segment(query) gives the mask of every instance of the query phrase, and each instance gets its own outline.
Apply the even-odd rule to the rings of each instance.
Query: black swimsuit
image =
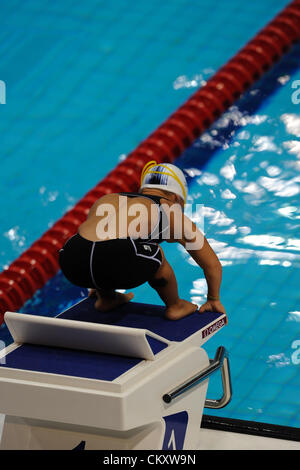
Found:
[[[160,205],[160,201],[161,197],[149,195],[142,195],[138,193],[119,193],[128,197],[145,197],[154,201],[158,208],[159,212],[159,220],[156,226],[147,239],[135,239],[129,238],[115,239],[104,241],[91,241],[84,238],[78,233],[71,237],[65,244],[59,253],[59,263],[62,271],[66,278],[72,283],[81,287],[104,289],[130,289],[138,286],[152,279],[162,262],[162,257],[159,245],[163,240],[163,232],[168,228],[167,219]]]

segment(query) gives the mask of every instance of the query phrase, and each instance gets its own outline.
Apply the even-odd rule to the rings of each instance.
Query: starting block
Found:
[[[164,317],[165,307],[131,302],[105,314],[94,309],[95,299],[87,298],[53,318],[10,312],[6,312],[5,321],[15,342],[0,352],[0,412],[6,415],[0,449],[119,449],[163,449],[167,450],[198,449],[203,407],[220,408],[226,405],[231,397],[231,388],[228,356],[224,347],[219,347],[214,360],[210,360],[202,345],[228,322],[225,314],[209,312],[200,314],[196,312],[180,320],[172,321]],[[217,401],[206,398],[209,376],[218,369],[222,371],[223,397]]]

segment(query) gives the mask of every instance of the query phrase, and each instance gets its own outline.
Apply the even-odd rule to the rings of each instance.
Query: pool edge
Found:
[[[273,438],[281,439],[300,442],[300,428],[259,422],[213,416],[204,414],[202,420],[201,427],[206,429],[219,430],[244,434]]]

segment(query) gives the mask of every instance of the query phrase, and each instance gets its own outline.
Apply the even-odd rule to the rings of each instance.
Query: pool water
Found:
[[[161,123],[278,12],[286,5],[286,1],[243,2],[232,0],[226,2],[177,0],[138,2],[131,0],[114,2],[90,0],[83,2],[72,0],[42,4],[38,1],[13,0],[3,7],[0,36],[0,79],[6,81],[6,105],[0,105],[1,155],[1,176],[0,197],[2,204],[0,258],[2,268],[9,264]],[[229,325],[211,339],[206,348],[211,358],[221,343],[229,350],[234,394],[231,403],[221,411],[205,410],[207,414],[300,427],[300,390],[299,219],[300,104],[292,103],[293,82],[300,79],[300,47],[297,46],[184,153],[176,162],[189,176],[189,200],[194,221],[199,221],[200,214],[196,204],[203,204],[205,234],[224,266],[221,298],[229,318]],[[28,313],[54,315],[86,295],[86,290],[74,287],[59,273],[21,309]],[[164,251],[176,274],[181,296],[200,304],[204,302],[207,287],[202,273],[180,246],[163,244]],[[162,304],[156,293],[145,285],[134,290],[136,301]],[[216,375],[209,383],[208,397],[215,398],[220,394],[220,380]],[[6,328],[1,327],[0,338],[8,343],[11,339]]]

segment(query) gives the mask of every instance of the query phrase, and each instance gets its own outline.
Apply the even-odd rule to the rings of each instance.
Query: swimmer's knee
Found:
[[[148,281],[149,284],[153,289],[165,287],[167,285],[168,281],[165,277],[162,277],[158,278],[154,278]]]

